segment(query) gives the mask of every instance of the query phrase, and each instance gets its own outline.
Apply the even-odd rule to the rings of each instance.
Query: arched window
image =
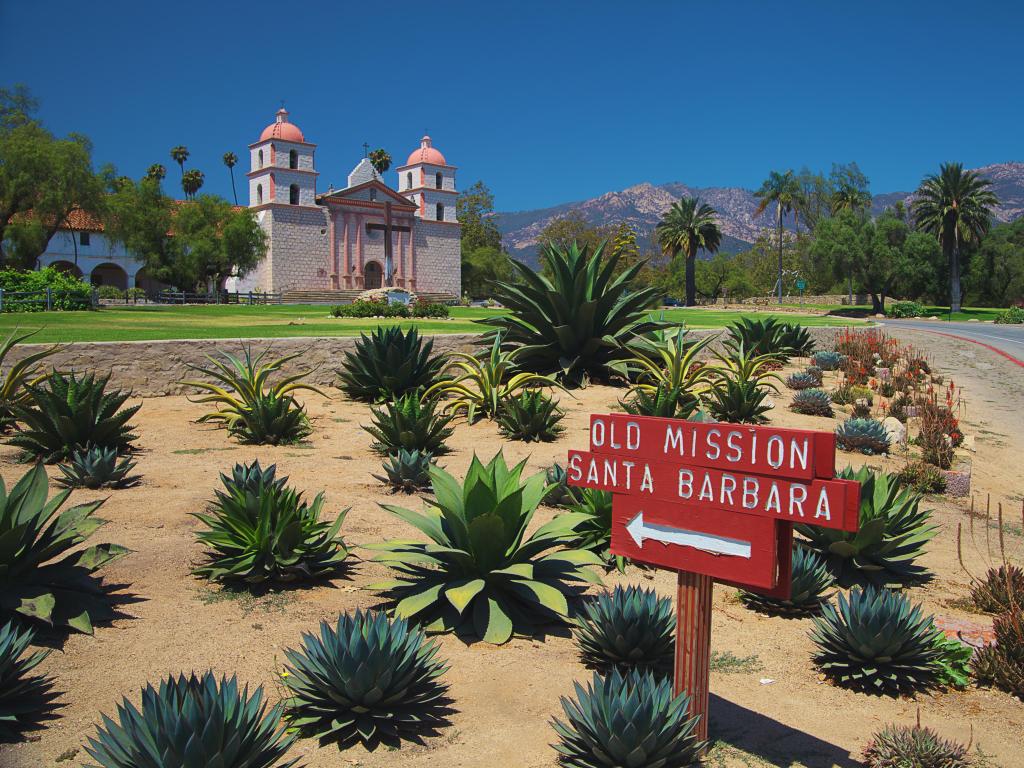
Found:
[[[413,186],[413,175],[411,171],[410,171],[408,172],[407,173],[407,189],[411,189]]]
[[[436,188],[440,189],[442,188],[443,176],[441,172],[437,172],[435,176]]]
[[[292,205],[299,205],[299,187],[296,183],[289,186],[289,203]]]
[[[263,203],[263,189],[262,184],[257,184],[257,203],[258,205]]]
[[[444,220],[444,207],[443,203],[437,203],[436,208],[436,218],[439,222]]]
[[[297,151],[293,149],[289,151],[289,168],[294,169],[298,168],[298,156]]]
[[[258,152],[258,163],[257,167],[262,169],[264,162],[264,154],[262,148]]]

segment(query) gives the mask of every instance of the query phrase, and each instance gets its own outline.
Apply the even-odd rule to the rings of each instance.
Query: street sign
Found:
[[[796,282],[796,286],[799,291],[803,292],[806,287],[806,281],[802,279],[798,279]]]
[[[612,492],[611,553],[677,572],[677,613],[675,689],[690,694],[690,715],[700,715],[699,738],[707,738],[708,669],[713,580],[778,598],[789,598],[792,557],[792,527],[794,522],[855,532],[858,528],[860,489],[858,482],[835,478],[835,434],[775,427],[700,422],[619,414],[592,414],[589,451],[569,450],[567,472],[569,484]]]

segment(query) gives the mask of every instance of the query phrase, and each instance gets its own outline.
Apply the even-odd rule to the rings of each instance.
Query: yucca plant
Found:
[[[997,567],[989,568],[982,579],[973,580],[971,587],[971,600],[975,607],[982,611],[990,613],[1000,613],[1015,608],[1024,608],[1024,569],[1018,566],[1005,563]]]
[[[793,357],[809,357],[814,353],[815,343],[810,333],[809,329],[797,323],[783,322],[779,339],[779,343],[786,354]]]
[[[871,418],[858,418],[854,417],[846,420],[835,429],[836,443],[839,448],[853,452],[858,452],[868,455],[875,455],[888,453],[890,445],[889,435],[882,422]]]
[[[388,504],[382,507],[428,536],[429,544],[397,539],[367,547],[378,552],[374,559],[396,570],[396,578],[369,587],[385,591],[394,604],[394,616],[420,622],[428,632],[453,631],[498,644],[508,641],[513,633],[532,636],[540,625],[568,620],[569,598],[577,594],[580,582],[599,583],[599,578],[587,568],[602,562],[594,553],[572,547],[573,530],[581,521],[580,514],[562,513],[527,537],[526,532],[546,490],[544,472],[521,480],[525,461],[509,468],[501,452],[485,465],[474,455],[463,484],[437,466],[429,468],[434,498],[422,514]]]
[[[341,614],[334,626],[325,621],[321,622],[319,635],[303,633],[302,648],[285,650],[287,662],[282,680],[291,697],[286,701],[288,722],[303,733],[318,737],[322,743],[335,742],[340,749],[360,742],[371,750],[382,743],[397,747],[403,735],[417,738],[445,724],[447,684],[441,680],[448,667],[438,658],[439,644],[427,640],[422,630],[400,618],[390,619],[383,613],[357,611],[353,614]]]
[[[614,567],[623,573],[628,560],[624,557],[612,554],[610,550],[611,538],[613,497],[611,492],[588,488],[574,488],[576,500],[568,505],[568,509],[579,516],[580,521],[575,528],[575,545],[580,548],[597,554],[607,567]]]
[[[590,380],[605,380],[614,373],[621,373],[632,339],[667,325],[649,318],[647,313],[657,305],[661,295],[656,288],[632,289],[631,283],[645,263],[640,261],[615,275],[620,256],[606,257],[603,243],[592,251],[574,242],[566,248],[551,242],[541,252],[541,260],[546,266],[547,275],[512,260],[516,282],[497,282],[491,295],[511,312],[484,320],[506,344],[521,351],[516,359],[522,370],[552,375],[563,385],[569,387],[581,386]]]
[[[48,500],[48,479],[43,466],[39,463],[31,469],[8,491],[0,478],[0,618],[13,616],[37,621],[52,627],[92,634],[94,623],[111,619],[114,614],[102,583],[92,575],[99,569],[129,552],[127,548],[114,544],[97,544],[82,549],[77,547],[107,522],[93,516],[104,500],[96,501],[59,511],[72,492],[66,489]]]
[[[249,696],[248,686],[240,688],[236,677],[218,679],[209,671],[200,676],[169,676],[156,687],[149,683],[142,689],[141,709],[125,698],[118,707],[116,720],[105,715],[95,737],[89,737],[85,750],[100,768],[288,768],[298,765],[299,758],[284,760],[284,756],[297,737],[286,733],[281,724],[281,704],[268,710],[261,686]]]
[[[803,389],[795,394],[790,405],[791,410],[797,413],[808,415],[831,417],[833,413],[831,396],[825,390],[817,388]]]
[[[555,440],[565,429],[560,423],[565,414],[554,400],[541,390],[529,389],[523,391],[517,396],[510,396],[503,401],[497,420],[499,431],[508,439],[529,442],[549,442]]]
[[[763,414],[773,407],[770,402],[765,402],[770,392],[779,392],[774,381],[781,381],[778,375],[772,372],[773,365],[779,362],[780,358],[778,354],[755,354],[745,347],[742,341],[737,343],[730,339],[723,344],[723,351],[714,353],[720,363],[706,398],[706,404],[709,412],[717,420],[732,423],[759,423],[766,420]]]
[[[931,511],[920,507],[921,495],[901,486],[896,475],[863,468],[856,470],[848,467],[838,473],[839,478],[859,481],[861,489],[858,531],[851,532],[806,525],[797,525],[795,530],[808,540],[810,546],[822,555],[841,586],[872,583],[877,585],[902,586],[922,578],[927,572],[914,562],[923,554],[925,545],[935,536],[937,529],[931,523]]]
[[[792,560],[792,570],[790,596],[786,600],[741,590],[740,599],[748,606],[762,612],[789,617],[807,616],[819,613],[823,604],[829,600],[835,580],[822,557],[812,550],[799,545],[793,547]]]
[[[798,390],[804,390],[816,387],[821,383],[820,379],[815,378],[814,376],[805,372],[795,372],[786,378],[785,383],[789,389]]]
[[[18,404],[23,404],[28,394],[27,385],[39,385],[45,380],[46,374],[42,373],[40,362],[58,352],[59,346],[55,345],[28,354],[9,366],[6,366],[7,356],[13,348],[30,338],[38,331],[21,334],[15,328],[0,345],[0,370],[6,369],[0,379],[0,434],[8,431],[12,425],[14,416],[12,406]]]
[[[319,388],[301,381],[312,372],[307,370],[283,377],[272,385],[269,380],[279,373],[286,364],[302,356],[301,351],[264,363],[264,358],[270,353],[269,348],[254,356],[251,345],[245,345],[242,358],[224,352],[219,359],[207,356],[211,367],[188,365],[192,369],[215,381],[186,381],[181,384],[195,387],[206,393],[192,402],[216,404],[218,409],[199,418],[199,422],[211,422],[225,427],[231,435],[246,443],[278,445],[298,442],[310,434],[309,420],[304,408],[295,398],[294,393],[305,390],[327,397]]]
[[[52,704],[59,695],[52,692],[53,680],[32,672],[49,654],[49,650],[26,653],[34,638],[34,631],[20,626],[17,622],[11,621],[0,627],[0,742],[16,741],[27,731],[36,729],[52,708]]]
[[[686,694],[674,695],[669,678],[638,670],[624,674],[614,667],[606,678],[596,672],[588,685],[575,684],[576,699],[560,698],[565,721],[554,718],[551,723],[560,740],[553,746],[559,754],[561,763],[574,768],[645,768],[652,765],[661,768],[682,768],[699,763],[705,744],[697,738],[696,729],[699,718],[688,716],[689,700]]]
[[[568,476],[564,467],[556,462],[546,470],[546,480],[549,487],[542,503],[552,506],[567,507],[579,499],[579,489],[568,485]]]
[[[886,589],[870,586],[851,589],[849,596],[838,594],[838,605],[825,604],[821,616],[815,618],[811,638],[818,648],[814,660],[823,673],[838,684],[871,693],[897,695],[931,687],[937,683],[941,651],[935,642],[942,633],[934,626],[933,617],[923,615],[921,606],[910,602],[904,595]]]
[[[304,501],[301,493],[274,479],[275,466],[263,471],[257,466],[235,466],[232,478],[221,473],[222,490],[217,490],[208,510],[193,515],[208,527],[195,535],[208,547],[207,562],[194,569],[194,574],[217,581],[250,584],[282,583],[323,578],[337,571],[349,552],[338,533],[349,509],[341,511],[332,523],[321,519],[324,497],[321,491],[310,504]],[[236,484],[236,478],[243,478],[243,484]]]
[[[812,364],[818,367],[825,371],[834,371],[839,369],[843,362],[844,356],[838,352],[829,350],[830,351],[819,351],[812,356]]]
[[[55,479],[57,483],[65,487],[97,489],[107,487],[113,489],[131,487],[140,481],[140,476],[133,476],[129,474],[137,464],[128,458],[119,457],[116,449],[91,446],[85,449],[77,450],[71,454],[68,461],[57,466],[63,476]]]
[[[352,351],[345,351],[345,367],[337,371],[340,380],[339,387],[351,398],[362,401],[375,402],[390,400],[427,387],[436,380],[445,364],[445,357],[432,355],[434,340],[421,338],[416,327],[405,331],[399,326],[378,326],[371,335],[361,334]]]
[[[886,725],[882,730],[874,734],[863,753],[863,760],[866,768],[970,768],[974,763],[969,757],[967,747],[954,741],[941,738],[934,730],[921,726],[919,713],[915,726]]]
[[[573,633],[583,661],[602,670],[613,667],[624,673],[635,668],[666,674],[671,673],[674,657],[674,630],[676,621],[671,601],[667,598],[660,598],[653,589],[616,586],[612,592],[606,592],[584,602],[575,623]]]
[[[371,448],[380,454],[389,455],[401,450],[427,452],[435,456],[444,455],[450,451],[445,442],[455,431],[448,426],[454,416],[439,413],[437,402],[433,400],[421,400],[417,392],[410,392],[393,401],[387,402],[378,407],[371,407],[372,425],[361,427],[376,439]]]
[[[521,349],[502,350],[503,338],[499,335],[494,337],[490,349],[477,355],[461,352],[454,353],[446,371],[456,371],[454,378],[447,378],[437,382],[423,393],[425,399],[436,397],[449,398],[443,407],[447,411],[457,415],[461,410],[471,424],[479,416],[493,420],[497,418],[503,402],[523,388],[555,385],[554,380],[547,376],[520,370],[517,362]]]
[[[10,403],[10,409],[18,423],[16,434],[10,438],[9,443],[48,463],[61,462],[75,451],[90,446],[113,449],[119,453],[126,453],[137,438],[133,431],[134,427],[128,423],[142,405],[123,407],[132,393],[120,390],[106,391],[109,376],[103,377],[88,374],[80,378],[73,372],[66,375],[56,370],[38,384],[26,384],[25,397],[19,402]]]
[[[972,662],[972,670],[979,683],[986,685],[993,685],[1019,698],[1024,698],[1024,609],[1016,606],[996,616],[993,622],[994,642],[987,645],[977,651]]]
[[[432,453],[416,450],[410,451],[400,448],[396,453],[387,457],[382,465],[383,475],[373,475],[373,477],[388,486],[394,492],[401,492],[409,494],[424,490],[430,487],[429,468],[434,461]]]

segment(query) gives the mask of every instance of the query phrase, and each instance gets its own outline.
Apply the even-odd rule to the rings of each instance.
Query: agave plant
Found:
[[[648,318],[648,313],[659,301],[659,292],[652,287],[634,291],[630,285],[644,264],[640,262],[615,275],[620,256],[605,257],[603,243],[591,253],[586,245],[581,247],[575,243],[565,248],[553,243],[544,247],[540,257],[551,277],[512,260],[516,281],[496,284],[492,296],[512,312],[485,320],[507,344],[519,350],[518,363],[523,370],[553,375],[566,387],[581,386],[591,379],[604,380],[630,356],[630,340],[666,325]]]
[[[804,390],[816,387],[821,383],[821,380],[806,372],[795,372],[786,378],[785,383],[789,389],[798,390]]]
[[[10,403],[11,411],[18,422],[18,431],[8,442],[49,463],[62,461],[75,451],[91,446],[114,449],[118,453],[126,453],[137,438],[129,422],[142,405],[123,407],[132,393],[118,390],[107,392],[106,388],[109,378],[88,374],[80,378],[72,372],[68,375],[55,371],[40,384],[26,384],[24,400]]]
[[[795,412],[806,415],[822,416],[831,417],[833,413],[831,396],[825,390],[816,388],[802,390],[796,393],[791,401],[790,408]]]
[[[697,341],[688,341],[686,329],[681,327],[672,328],[636,339],[634,356],[625,361],[627,370],[637,382],[631,390],[652,396],[659,391],[677,391],[685,394],[696,403],[700,394],[708,390],[713,376],[712,369],[698,358],[704,349],[718,337],[712,335]]]
[[[845,357],[837,351],[819,351],[812,356],[812,364],[818,367],[825,371],[834,371],[840,368]]]
[[[904,766],[911,768],[970,768],[974,763],[967,754],[967,747],[957,742],[941,738],[934,730],[920,725],[920,712],[918,712],[918,720],[915,726],[886,725],[882,730],[874,734],[863,753],[863,760],[866,768],[900,768]]]
[[[751,356],[772,355],[776,362],[784,362],[796,352],[786,343],[787,336],[792,333],[790,326],[773,317],[759,318],[742,317],[728,326],[731,338],[736,344],[741,345]]]
[[[983,579],[973,581],[971,588],[971,600],[978,610],[990,613],[999,613],[1010,610],[1015,607],[1024,608],[1024,569],[1018,566],[1005,563],[997,567],[988,569]]]
[[[625,412],[635,415],[669,418],[687,419],[696,411],[700,403],[699,398],[690,393],[678,388],[670,388],[664,384],[659,384],[653,391],[635,386],[629,390],[626,400],[621,400],[620,405]]]
[[[722,365],[715,370],[715,376],[706,399],[708,410],[715,419],[731,423],[759,423],[765,421],[764,414],[774,406],[769,402],[765,402],[769,394],[778,390],[774,382],[781,378],[770,370],[780,359],[777,354],[755,354],[746,348],[743,341],[736,343],[731,339],[724,343],[724,351],[714,353]]]
[[[445,442],[455,431],[448,426],[454,416],[437,413],[437,402],[432,400],[421,401],[417,392],[404,394],[396,400],[371,409],[373,424],[361,427],[375,438],[372,448],[379,453],[386,455],[393,454],[400,450],[426,452],[439,456],[450,452]]]
[[[286,733],[280,723],[281,704],[268,711],[261,686],[249,697],[248,685],[240,689],[236,677],[218,679],[209,671],[200,676],[170,676],[161,682],[158,689],[148,683],[142,691],[141,710],[125,698],[118,707],[116,720],[105,715],[95,737],[89,737],[85,750],[103,768],[198,768],[212,766],[223,768],[290,768],[297,765],[299,758],[284,761],[284,756],[297,737]]]
[[[895,695],[933,686],[937,682],[941,652],[935,641],[943,634],[934,626],[933,617],[923,615],[921,606],[911,603],[903,594],[869,586],[850,590],[849,596],[838,594],[838,607],[826,603],[820,616],[815,618],[811,638],[817,647],[815,662],[824,673],[838,684],[872,693]]]
[[[575,528],[575,545],[580,548],[597,554],[606,566],[618,568],[619,572],[624,572],[628,560],[621,556],[614,555],[610,552],[613,497],[610,492],[588,488],[575,488],[576,501],[569,504],[568,509],[580,517],[580,521]]]
[[[813,364],[808,366],[804,369],[804,373],[809,376],[814,380],[816,386],[821,386],[824,378],[824,370]]]
[[[184,385],[193,386],[206,393],[193,402],[213,403],[219,406],[217,410],[200,417],[199,422],[213,422],[224,426],[230,434],[247,443],[279,445],[298,442],[310,433],[309,421],[304,408],[294,397],[295,392],[306,390],[327,397],[321,390],[302,381],[311,371],[305,371],[283,377],[275,384],[270,384],[269,379],[280,372],[287,363],[303,355],[297,352],[265,363],[269,348],[254,356],[251,345],[245,345],[242,358],[223,352],[221,359],[206,356],[212,367],[188,366],[215,381],[184,381]]]
[[[858,418],[854,417],[846,420],[836,428],[835,433],[837,446],[844,450],[871,455],[888,453],[890,445],[890,440],[888,432],[880,421],[870,418]]]
[[[395,540],[368,546],[378,552],[374,559],[395,569],[397,578],[370,586],[387,592],[393,602],[395,617],[418,620],[428,632],[453,631],[497,644],[505,643],[513,634],[532,635],[541,624],[566,621],[569,609],[568,598],[576,594],[580,582],[600,582],[587,566],[600,565],[602,560],[589,551],[572,548],[573,529],[581,522],[581,515],[565,512],[527,536],[526,531],[546,490],[544,473],[521,480],[525,461],[509,469],[501,452],[485,465],[474,455],[463,484],[435,465],[430,470],[434,498],[422,514],[386,504],[382,507],[425,534],[431,543]]]
[[[845,468],[837,477],[859,481],[861,489],[858,532],[850,532],[798,524],[795,529],[822,555],[841,586],[871,583],[878,585],[901,586],[922,578],[927,572],[914,562],[922,555],[926,544],[936,533],[936,528],[930,524],[931,511],[920,507],[921,495],[901,486],[896,475],[873,471],[867,467],[856,470]]]
[[[26,387],[39,385],[45,380],[46,374],[41,373],[41,361],[58,352],[59,346],[55,345],[27,354],[10,366],[0,379],[0,433],[5,432],[12,426],[14,416],[12,406],[24,403],[28,394]],[[14,347],[34,335],[37,331],[21,334],[15,328],[0,345],[0,369],[4,368],[7,356]]]
[[[405,331],[399,326],[379,327],[369,336],[361,334],[353,351],[345,351],[345,367],[337,372],[340,379],[340,388],[353,399],[370,402],[390,400],[427,387],[436,380],[445,364],[443,356],[432,356],[433,340],[421,338],[416,328]]]
[[[511,440],[547,442],[554,441],[565,429],[559,423],[565,415],[556,402],[541,390],[529,389],[522,391],[519,395],[506,398],[498,415],[498,427],[502,435]]]
[[[568,485],[568,476],[565,468],[556,462],[546,470],[546,478],[548,489],[542,503],[552,506],[567,507],[579,500],[579,489]]]
[[[336,742],[341,749],[360,741],[371,749],[382,743],[396,746],[407,732],[417,738],[424,731],[432,732],[445,723],[447,685],[441,679],[448,667],[437,656],[439,648],[436,642],[428,642],[420,629],[399,618],[391,620],[383,613],[357,611],[353,614],[340,614],[335,627],[322,620],[319,636],[304,632],[302,648],[285,650],[288,663],[282,679],[291,696],[286,702],[288,721],[303,732],[319,737],[322,743]]]
[[[977,651],[972,662],[972,670],[979,683],[995,686],[1019,698],[1024,697],[1024,609],[1016,606],[998,615],[993,620],[994,638],[995,642],[987,645]]]
[[[0,742],[16,741],[26,730],[35,729],[52,708],[52,703],[58,696],[52,692],[52,680],[32,672],[48,655],[48,650],[25,654],[26,650],[33,643],[34,632],[12,621],[0,627]]]
[[[835,581],[824,560],[815,552],[803,546],[797,545],[793,547],[790,596],[785,599],[767,596],[743,590],[740,591],[740,599],[748,606],[764,613],[793,617],[812,615],[820,612],[823,604],[829,600]]]
[[[78,546],[107,521],[92,516],[104,500],[76,506],[58,512],[72,491],[66,489],[47,501],[48,481],[43,465],[37,463],[8,491],[0,478],[0,577],[0,616],[14,616],[39,621],[51,627],[66,628],[92,634],[94,622],[110,620],[114,614],[101,582],[92,576],[97,570],[130,552],[117,544],[97,544],[80,550]]]
[[[373,477],[391,488],[392,492],[401,492],[409,494],[427,489],[430,485],[429,468],[434,461],[431,453],[417,450],[409,451],[400,448],[396,453],[387,457],[382,465],[383,475],[373,475]]]
[[[489,351],[478,355],[461,352],[453,353],[448,369],[460,372],[453,378],[447,378],[437,382],[423,393],[425,399],[437,396],[453,398],[446,403],[445,410],[455,414],[462,410],[471,424],[479,415],[492,420],[497,418],[503,402],[525,387],[552,386],[556,382],[549,377],[530,372],[518,370],[517,358],[522,354],[520,349],[502,351],[502,336],[496,335]]]
[[[602,669],[613,667],[625,673],[634,668],[654,671],[660,674],[670,673],[673,665],[675,617],[670,599],[658,597],[653,589],[616,586],[612,593],[605,592],[585,602],[576,620],[574,634],[583,662]]]
[[[193,515],[208,527],[197,533],[197,538],[209,547],[208,562],[194,569],[195,574],[218,581],[257,584],[273,582],[282,583],[326,577],[338,569],[349,553],[338,533],[349,509],[343,510],[332,523],[321,519],[324,496],[321,491],[308,505],[300,493],[285,485],[286,477],[277,482],[274,477],[276,466],[263,471],[257,466],[237,465],[231,477],[221,474],[224,490],[217,490],[208,511]],[[236,484],[236,478],[243,478],[243,484]]]
[[[661,768],[684,768],[698,763],[705,746],[695,733],[699,717],[688,717],[689,699],[685,694],[674,695],[670,679],[638,670],[624,674],[613,668],[606,678],[596,673],[586,687],[575,683],[576,699],[560,698],[566,721],[553,718],[552,725],[560,740],[554,746],[563,764],[580,768],[608,768],[657,766]]]
[[[784,352],[793,357],[809,357],[814,353],[815,343],[810,334],[809,329],[797,323],[783,322],[782,331],[779,337],[779,342]]]
[[[90,447],[82,450],[76,450],[70,457],[68,461],[57,466],[63,476],[56,479],[57,483],[68,488],[82,488],[97,489],[105,487],[114,488],[124,488],[137,484],[141,478],[129,474],[137,464],[127,458],[120,458],[114,448]]]

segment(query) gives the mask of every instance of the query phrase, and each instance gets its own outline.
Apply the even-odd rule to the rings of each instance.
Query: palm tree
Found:
[[[989,229],[993,207],[999,204],[998,197],[988,189],[991,183],[975,171],[964,171],[962,163],[942,163],[938,174],[926,176],[917,191],[911,207],[918,228],[936,236],[949,263],[951,313],[961,309],[960,262],[961,244],[979,240]]]
[[[830,202],[830,209],[833,216],[842,210],[849,210],[855,212],[860,212],[868,209],[872,201],[871,195],[868,191],[849,185],[842,185],[833,191]]]
[[[783,249],[782,226],[784,214],[792,212],[801,205],[802,190],[792,170],[781,173],[772,170],[768,177],[754,194],[760,201],[756,211],[756,215],[763,213],[772,202],[776,205],[779,256],[778,257],[778,300],[782,304],[783,286]]]
[[[713,253],[717,251],[721,242],[721,232],[717,220],[717,212],[710,205],[700,202],[698,197],[685,197],[672,204],[656,227],[656,236],[663,253],[674,259],[681,253],[685,253],[686,306],[694,306],[696,294],[695,275],[695,261],[698,251],[703,250]]]
[[[170,154],[174,162],[178,163],[181,170],[182,176],[184,176],[184,164],[189,156],[188,148],[182,145],[178,145],[171,149]]]
[[[182,179],[182,187],[187,199],[194,199],[197,192],[203,185],[205,178],[202,171],[195,169],[191,169],[184,173]]]
[[[152,181],[160,182],[166,177],[166,168],[164,165],[157,163],[153,163],[147,170],[145,178]]]
[[[381,147],[369,153],[368,157],[372,165],[377,173],[382,176],[391,167],[392,159],[389,153]]]
[[[223,163],[229,170],[231,177],[232,188],[234,203],[237,207],[238,204],[233,169],[237,163],[238,159],[236,154],[232,152],[226,152],[222,157]]]

